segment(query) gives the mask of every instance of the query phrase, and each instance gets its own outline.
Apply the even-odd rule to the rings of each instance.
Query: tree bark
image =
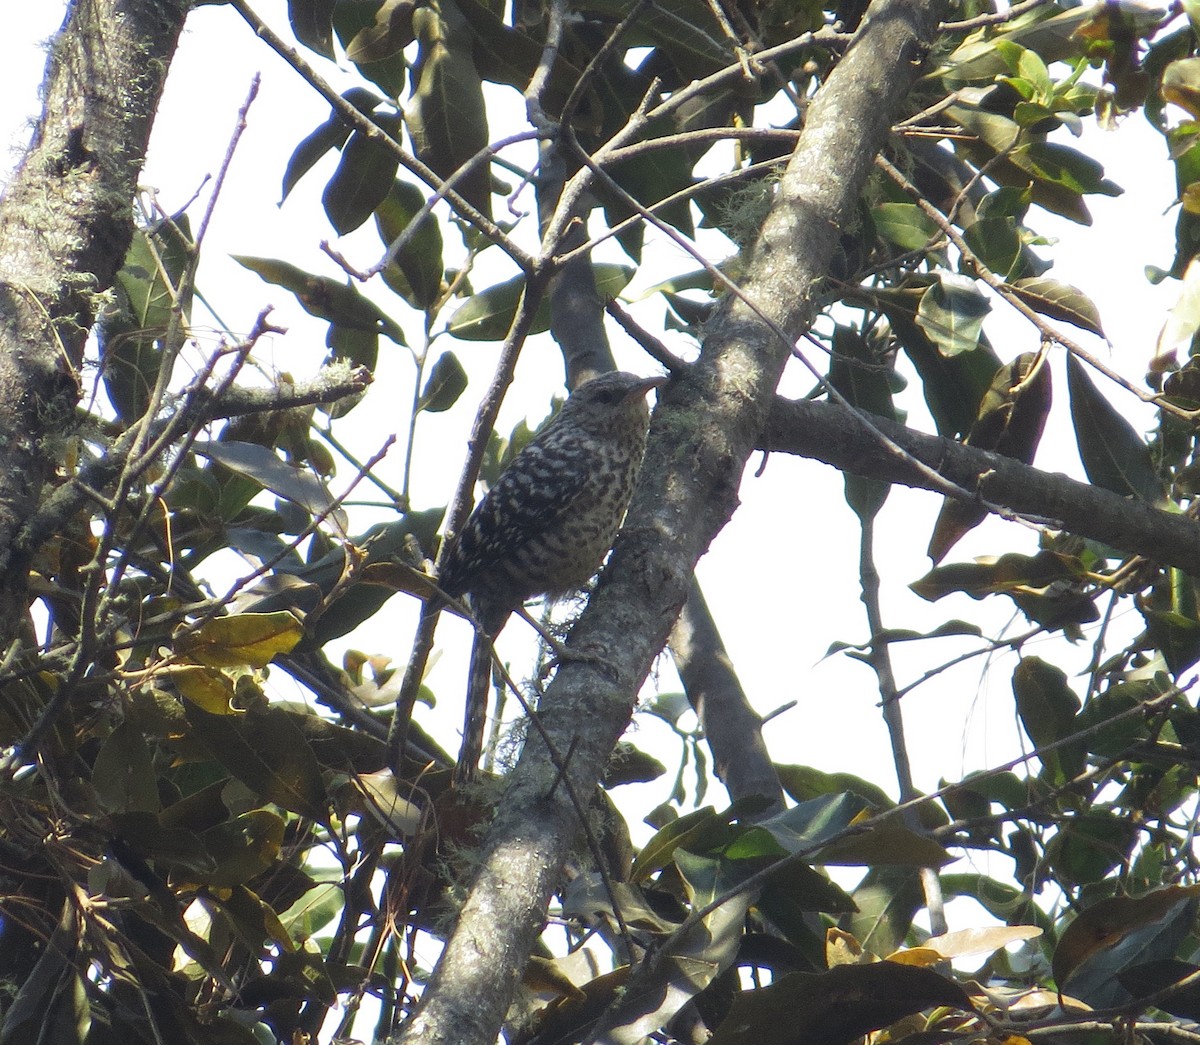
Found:
[[[88,332],[125,256],[133,232],[132,202],[164,81],[188,8],[188,0],[71,0],[63,25],[52,41],[42,89],[44,104],[31,143],[0,202],[0,635],[9,641],[20,632],[25,613],[28,552],[18,551],[15,538],[36,507],[60,457],[55,439],[68,430],[80,393],[78,373]]]
[[[531,734],[481,848],[481,865],[418,1010],[399,1038],[405,1045],[490,1045],[495,1040],[537,936],[577,828],[567,786],[584,796],[596,785],[613,745],[627,725],[641,684],[684,603],[694,565],[736,506],[739,479],[767,416],[774,390],[794,343],[815,315],[817,283],[826,271],[841,226],[851,212],[902,100],[916,79],[937,23],[939,6],[902,0],[877,0],[852,46],[812,102],[806,126],[779,186],[777,200],[751,258],[744,291],[762,313],[731,294],[709,327],[699,361],[661,398],[641,479],[623,536],[570,641],[573,647],[603,659],[566,662],[547,691],[539,711],[550,746]]]

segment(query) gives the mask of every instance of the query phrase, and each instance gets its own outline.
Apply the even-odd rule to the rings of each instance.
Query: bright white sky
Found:
[[[776,761],[862,774],[895,793],[895,778],[871,671],[843,657],[821,658],[834,640],[861,642],[868,634],[857,591],[857,522],[843,500],[841,475],[822,464],[776,455],[761,478],[753,478],[755,459],[742,486],[743,506],[700,564],[699,573],[735,666],[756,707],[765,714],[794,699],[798,706],[770,724],[766,735]],[[290,330],[257,353],[263,362],[302,376],[312,372],[324,355],[324,326],[306,316],[287,292],[261,282],[228,259],[229,253],[283,257],[308,270],[338,274],[317,247],[330,234],[318,201],[331,159],[310,174],[281,209],[277,206],[282,170],[294,145],[327,116],[328,108],[225,7],[206,5],[195,10],[172,70],[144,178],[169,212],[187,203],[219,165],[254,71],[262,71],[262,84],[204,250],[200,287],[234,330],[246,330],[263,304],[275,305],[274,320]],[[1050,274],[1079,286],[1099,305],[1113,348],[1095,340],[1090,346],[1128,376],[1139,380],[1178,286],[1151,288],[1142,274],[1145,264],[1169,265],[1173,247],[1173,176],[1162,140],[1135,115],[1115,135],[1089,129],[1083,147],[1101,156],[1109,177],[1128,190],[1123,198],[1089,200],[1097,225],[1084,237],[1076,227],[1035,210],[1029,224],[1063,242],[1041,252],[1058,262]],[[1005,654],[988,684],[980,680],[984,664],[975,660],[907,696],[903,704],[918,787],[926,789],[1010,757],[1018,751],[1009,679],[1014,659]],[[887,625],[926,630],[954,617],[1004,624],[1009,603],[982,607],[960,595],[930,606],[905,588],[929,569],[924,550],[939,503],[932,495],[896,489],[878,522]],[[45,59],[40,44],[61,22],[62,3],[17,4],[6,19],[8,58],[0,66],[0,144],[8,145],[0,173],[18,160]],[[445,446],[444,457],[421,460],[412,491],[418,508],[445,503],[456,481],[472,411],[494,356],[490,346],[444,339],[437,346],[456,351],[472,373],[472,388],[453,411],[421,421],[420,444]],[[411,396],[412,367],[405,353],[383,341],[375,388],[341,431],[366,458],[380,445]],[[440,634],[453,640],[430,680],[442,703],[424,718],[454,751],[465,671],[465,634],[444,623]],[[518,374],[519,404],[537,419],[562,378],[554,345],[542,339],[527,348]],[[404,661],[413,615],[398,597],[351,644]],[[1065,380],[1055,373],[1059,394],[1038,465],[1080,475],[1066,412]],[[962,540],[950,559],[1036,547],[1033,532],[993,521]],[[901,686],[940,660],[975,647],[970,640],[946,639],[895,650]],[[988,329],[1003,359],[1038,347],[1034,331],[1014,320]],[[677,749],[663,728],[643,715],[633,739],[673,765]],[[364,266],[378,258],[378,242],[370,228],[337,245]],[[657,367],[618,335],[619,364],[649,374]],[[1091,645],[1064,654],[1057,642],[1044,655],[1069,669],[1085,664]],[[666,798],[671,777],[643,787],[636,800],[646,810]],[[383,290],[376,298],[417,338],[421,327]],[[287,36],[284,0],[259,0],[260,10]],[[492,112],[494,128],[524,114],[513,94]],[[658,282],[668,266],[690,267],[666,252],[640,286]],[[401,454],[396,452],[378,468],[382,477],[399,486]],[[319,58],[306,57],[343,89],[353,81]],[[786,380],[785,391],[801,395],[812,381],[797,369]],[[664,659],[662,688],[678,687]],[[201,340],[209,319],[196,311]],[[518,674],[529,659],[516,648]],[[648,322],[662,322],[656,304]]]

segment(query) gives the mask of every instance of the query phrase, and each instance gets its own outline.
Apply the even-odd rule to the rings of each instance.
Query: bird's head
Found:
[[[559,420],[570,420],[574,423],[582,423],[603,429],[603,426],[640,423],[644,428],[649,410],[645,400],[646,393],[667,383],[668,378],[663,375],[643,377],[625,371],[616,371],[603,374],[581,385],[574,390],[560,411]]]

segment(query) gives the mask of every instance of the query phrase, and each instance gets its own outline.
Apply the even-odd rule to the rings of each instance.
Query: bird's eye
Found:
[[[610,405],[617,402],[620,397],[620,392],[615,389],[606,389],[597,393],[597,401],[606,405]]]

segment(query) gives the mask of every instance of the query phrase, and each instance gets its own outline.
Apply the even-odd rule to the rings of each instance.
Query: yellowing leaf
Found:
[[[1200,59],[1190,58],[1174,61],[1167,65],[1162,76],[1162,95],[1165,100],[1181,107],[1193,118],[1200,117]]]
[[[863,958],[863,949],[856,937],[850,933],[832,926],[826,931],[825,958],[827,967],[832,968],[839,965],[858,964]]]
[[[915,947],[894,952],[886,957],[887,961],[905,965],[925,968],[936,964],[945,959],[937,950],[927,947]]]
[[[353,780],[361,794],[364,807],[391,833],[392,838],[411,836],[421,827],[424,817],[421,807],[404,796],[413,794],[413,786],[400,784],[390,769],[384,769],[377,772],[357,775]]]
[[[303,636],[303,628],[295,616],[287,611],[262,614],[251,613],[215,618],[207,621],[194,631],[182,633],[175,641],[176,653],[210,667],[248,666],[258,668],[266,666],[277,654],[290,652]]]
[[[225,715],[234,713],[231,702],[234,694],[233,681],[219,671],[197,665],[185,665],[172,670],[172,678],[181,694],[189,701],[211,714]]]
[[[966,929],[931,938],[925,942],[924,948],[935,950],[942,958],[952,958],[997,951],[1011,943],[1036,938],[1042,934],[1042,928],[1030,925],[1016,925]]]

